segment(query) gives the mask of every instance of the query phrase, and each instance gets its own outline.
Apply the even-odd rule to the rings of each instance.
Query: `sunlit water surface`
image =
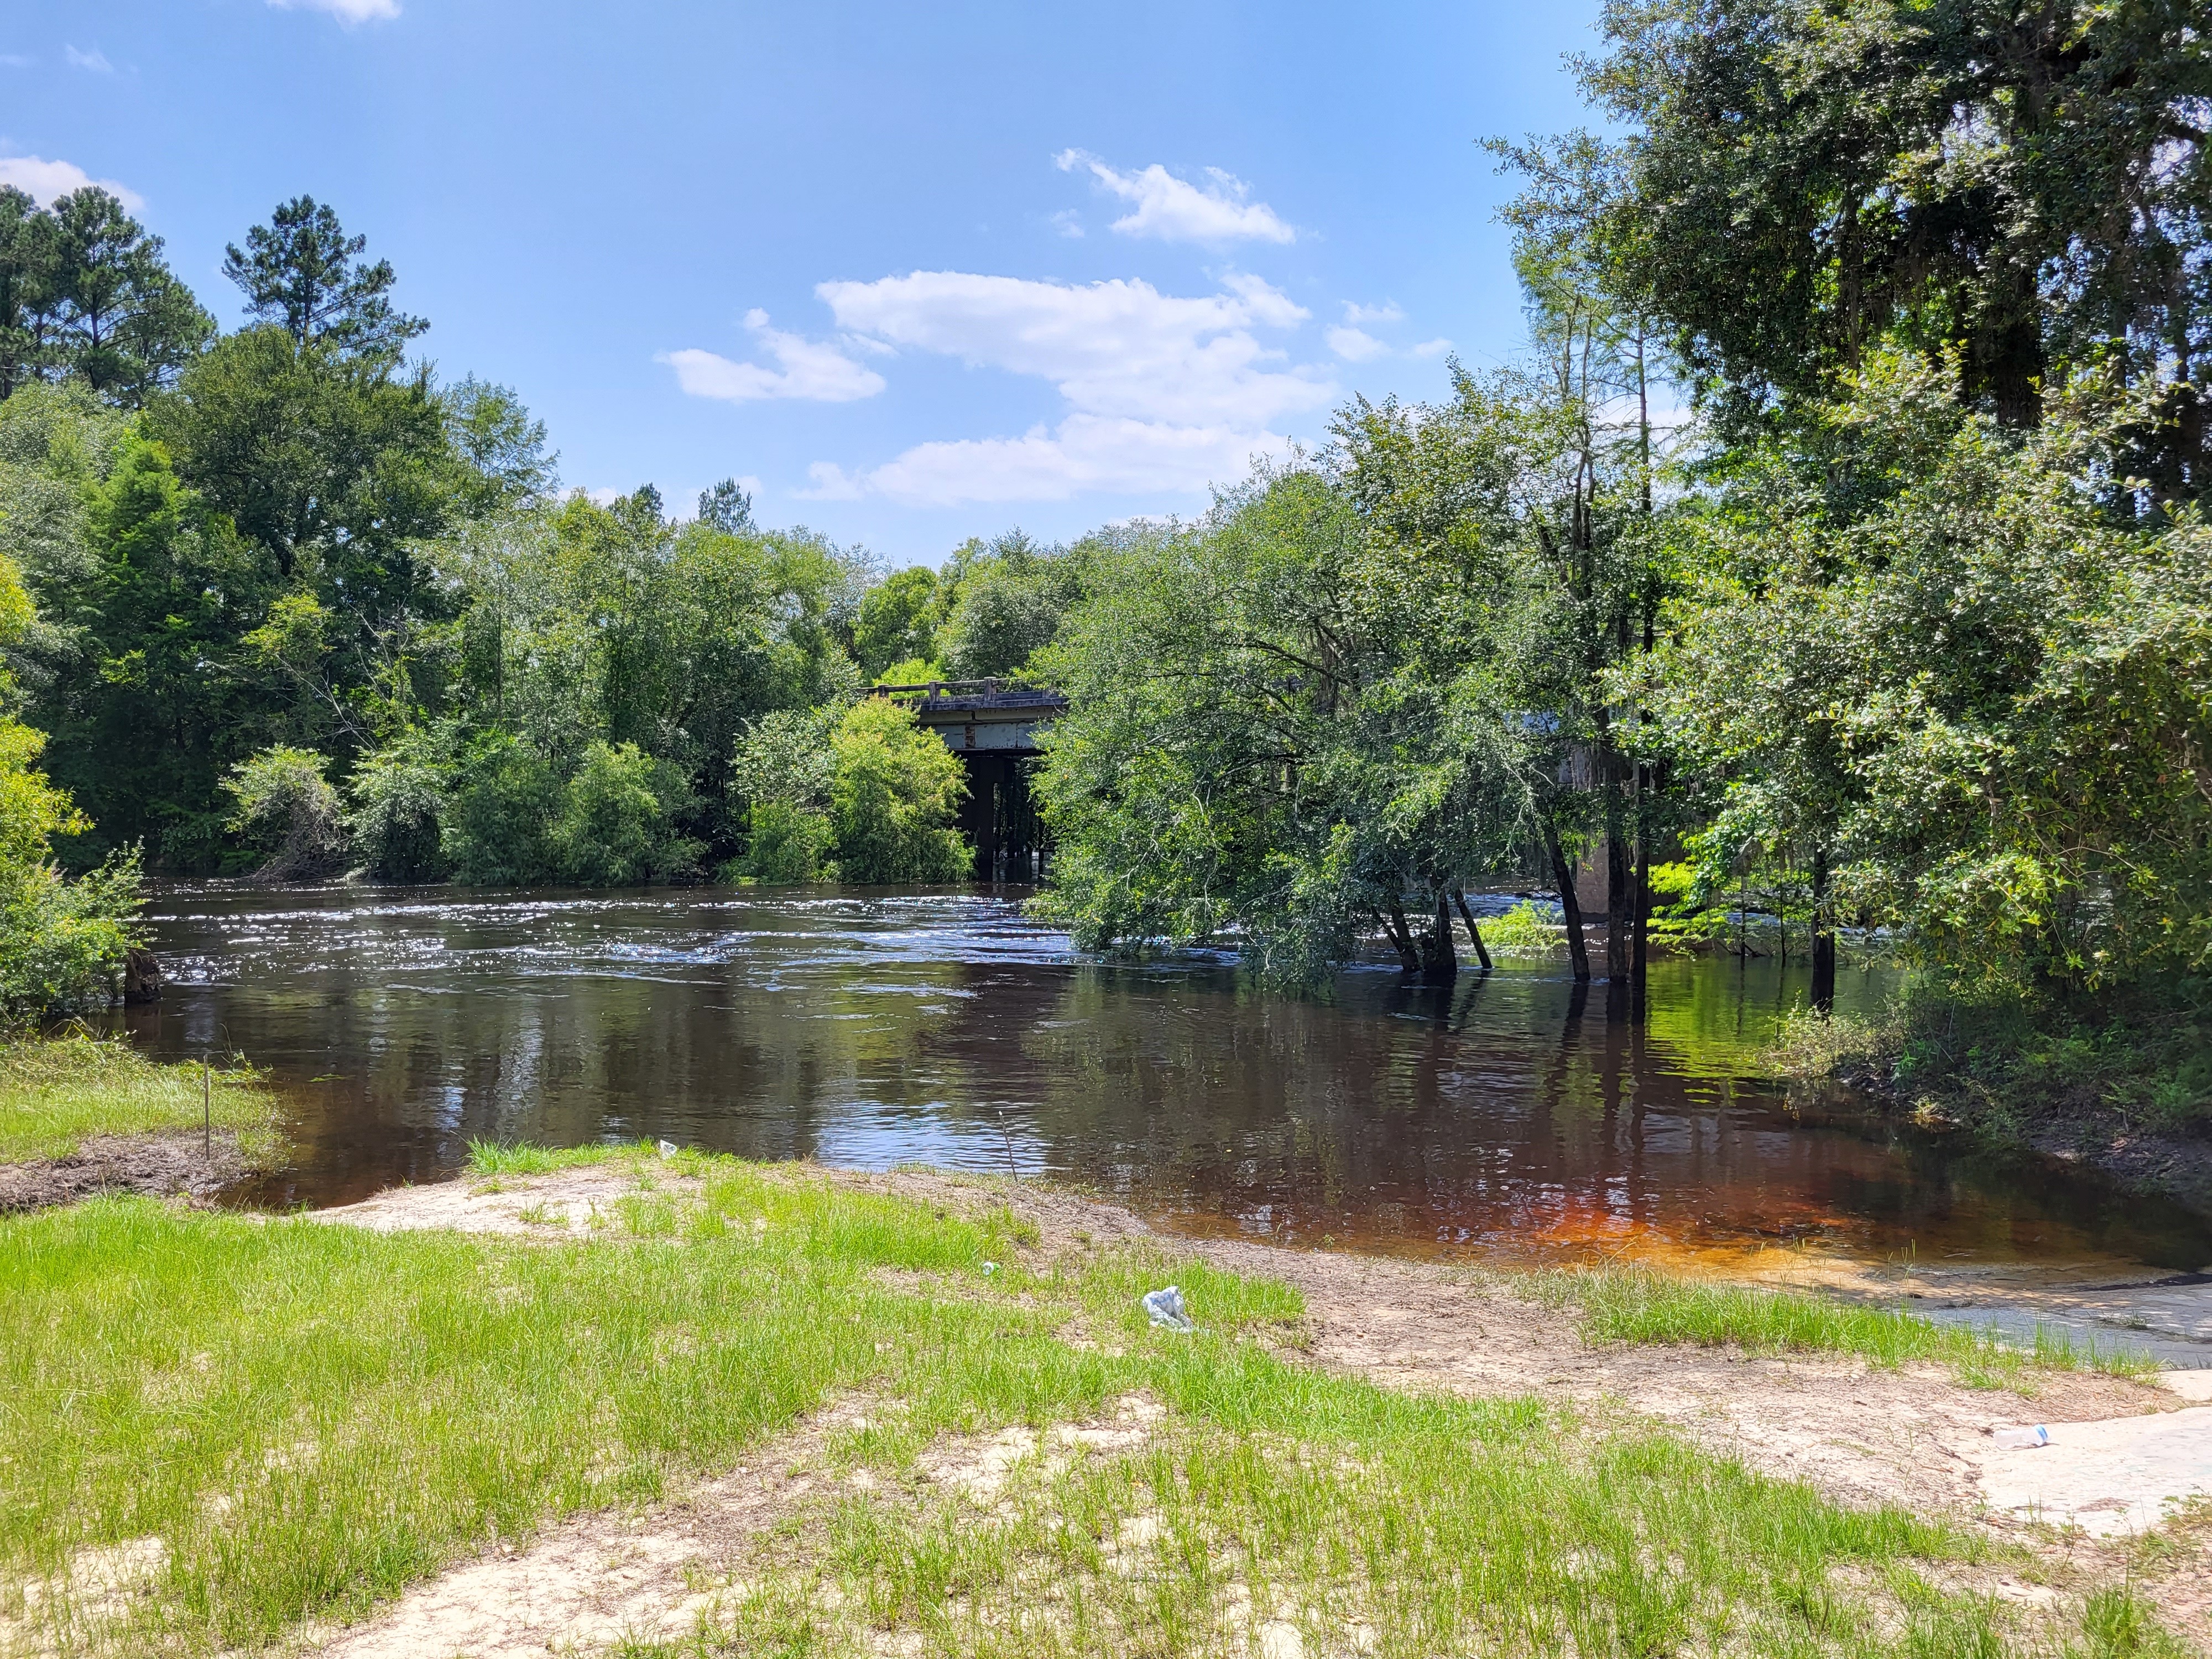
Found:
[[[2092,1261],[2194,1270],[2212,1261],[2212,1231],[2175,1207],[2118,1197],[2096,1180],[2032,1160],[1997,1160],[1850,1112],[1801,1119],[1758,1077],[1757,1054],[1805,990],[1802,969],[1761,959],[1656,963],[1644,1022],[1548,965],[1509,965],[1439,992],[1407,986],[1387,964],[1347,970],[1325,1000],[1265,994],[1216,956],[1103,964],[1021,917],[1016,891],[663,890],[589,894],[350,887],[297,892],[214,886],[165,889],[149,910],[169,989],[125,1022],[149,1048],[171,1057],[240,1052],[269,1072],[289,1103],[293,1164],[239,1196],[253,1203],[327,1205],[455,1173],[472,1138],[557,1144],[656,1137],[746,1155],[880,1169],[907,1162],[1085,1182],[1176,1228],[1435,1255],[1735,1256],[1778,1246],[1850,1261]],[[1846,1010],[1885,992],[1875,975],[1846,970],[1838,997]]]

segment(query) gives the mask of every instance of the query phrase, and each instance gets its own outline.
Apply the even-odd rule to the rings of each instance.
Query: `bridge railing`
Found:
[[[1042,703],[1060,703],[1066,700],[1058,693],[1039,688],[1014,686],[1000,677],[970,680],[945,680],[905,684],[879,684],[870,688],[868,695],[932,702],[951,698],[1016,696]]]

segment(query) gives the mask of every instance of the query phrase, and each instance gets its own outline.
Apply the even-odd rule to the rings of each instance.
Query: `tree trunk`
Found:
[[[1402,971],[1409,974],[1419,972],[1421,963],[1400,902],[1395,898],[1389,902],[1387,915],[1389,934],[1401,959]]]
[[[1635,904],[1631,974],[1637,983],[1642,984],[1646,979],[1648,934],[1650,909],[1650,867],[1648,835],[1638,838],[1635,862]]]
[[[1469,934],[1471,945],[1482,971],[1487,973],[1492,971],[1492,963],[1462,890],[1455,890],[1454,896],[1458,910]]]
[[[1450,984],[1455,981],[1459,969],[1457,953],[1452,937],[1450,920],[1445,894],[1440,888],[1437,892],[1431,927],[1421,940],[1421,972],[1424,981],[1432,984]]]
[[[1832,1012],[1835,994],[1836,945],[1830,910],[1830,872],[1826,848],[1815,852],[1813,868],[1812,934],[1812,1006],[1823,1014]]]
[[[1573,871],[1567,860],[1556,827],[1547,820],[1543,826],[1544,844],[1553,866],[1556,888],[1559,896],[1574,980],[1579,983],[1589,981],[1591,971]]]
[[[1618,821],[1609,827],[1607,836],[1607,954],[1608,977],[1625,980],[1631,975],[1633,954],[1636,907],[1634,892],[1635,865],[1632,845]]]

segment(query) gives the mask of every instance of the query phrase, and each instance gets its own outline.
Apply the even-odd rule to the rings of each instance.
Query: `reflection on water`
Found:
[[[250,1194],[258,1202],[327,1204],[454,1171],[471,1136],[558,1144],[655,1136],[745,1154],[881,1168],[909,1161],[1086,1181],[1181,1227],[1432,1253],[1724,1252],[1787,1241],[1860,1260],[2105,1258],[2193,1269],[2212,1260],[2212,1231],[2172,1208],[2114,1199],[2094,1182],[2032,1164],[2004,1165],[1863,1125],[1801,1123],[1754,1079],[1753,1056],[1803,984],[1771,961],[1657,963],[1643,1024],[1553,969],[1509,967],[1440,993],[1409,988],[1383,967],[1347,971],[1328,1002],[1258,993],[1224,961],[1199,955],[1130,967],[1085,961],[1060,935],[1024,923],[1011,897],[975,892],[702,891],[575,895],[344,887],[305,893],[175,887],[151,907],[170,988],[160,1006],[126,1018],[148,1046],[170,1056],[238,1048],[270,1072],[295,1103],[296,1164]],[[1881,988],[1847,971],[1838,997],[1846,1009]]]

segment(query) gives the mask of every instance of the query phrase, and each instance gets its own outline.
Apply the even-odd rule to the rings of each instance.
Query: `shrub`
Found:
[[[809,808],[821,807],[828,801],[833,761],[830,741],[842,711],[839,705],[807,709],[779,709],[766,714],[745,726],[733,754],[730,787],[733,796],[750,807],[771,801]]]
[[[919,727],[912,710],[883,699],[871,699],[847,710],[831,741],[830,815],[841,879],[859,884],[957,881],[972,870],[973,851],[951,823],[968,788],[961,763],[934,736]]]
[[[550,879],[554,869],[549,830],[561,799],[560,781],[538,750],[505,732],[495,732],[478,741],[458,767],[441,843],[455,879],[466,884],[487,885],[525,884]]]
[[[238,804],[228,823],[263,857],[255,877],[271,882],[307,881],[336,873],[343,867],[346,843],[339,795],[325,776],[329,759],[313,751],[279,744],[236,765],[223,786]]]
[[[834,848],[835,829],[827,815],[784,800],[757,800],[750,810],[750,838],[745,854],[728,866],[728,872],[736,878],[773,885],[836,879],[839,869],[829,857]]]
[[[361,761],[348,784],[352,803],[344,823],[368,872],[382,879],[405,881],[432,880],[443,873],[442,823],[448,807],[449,774],[430,733],[411,732]]]
[[[1529,957],[1547,957],[1565,951],[1564,929],[1531,901],[1524,900],[1502,915],[1482,924],[1485,943],[1494,955]]]
[[[635,884],[690,871],[696,863],[700,848],[677,832],[673,819],[690,800],[681,770],[671,763],[645,754],[634,744],[611,745],[600,740],[589,745],[576,772],[565,786],[559,811],[550,830],[549,842],[561,878],[580,886]]]

